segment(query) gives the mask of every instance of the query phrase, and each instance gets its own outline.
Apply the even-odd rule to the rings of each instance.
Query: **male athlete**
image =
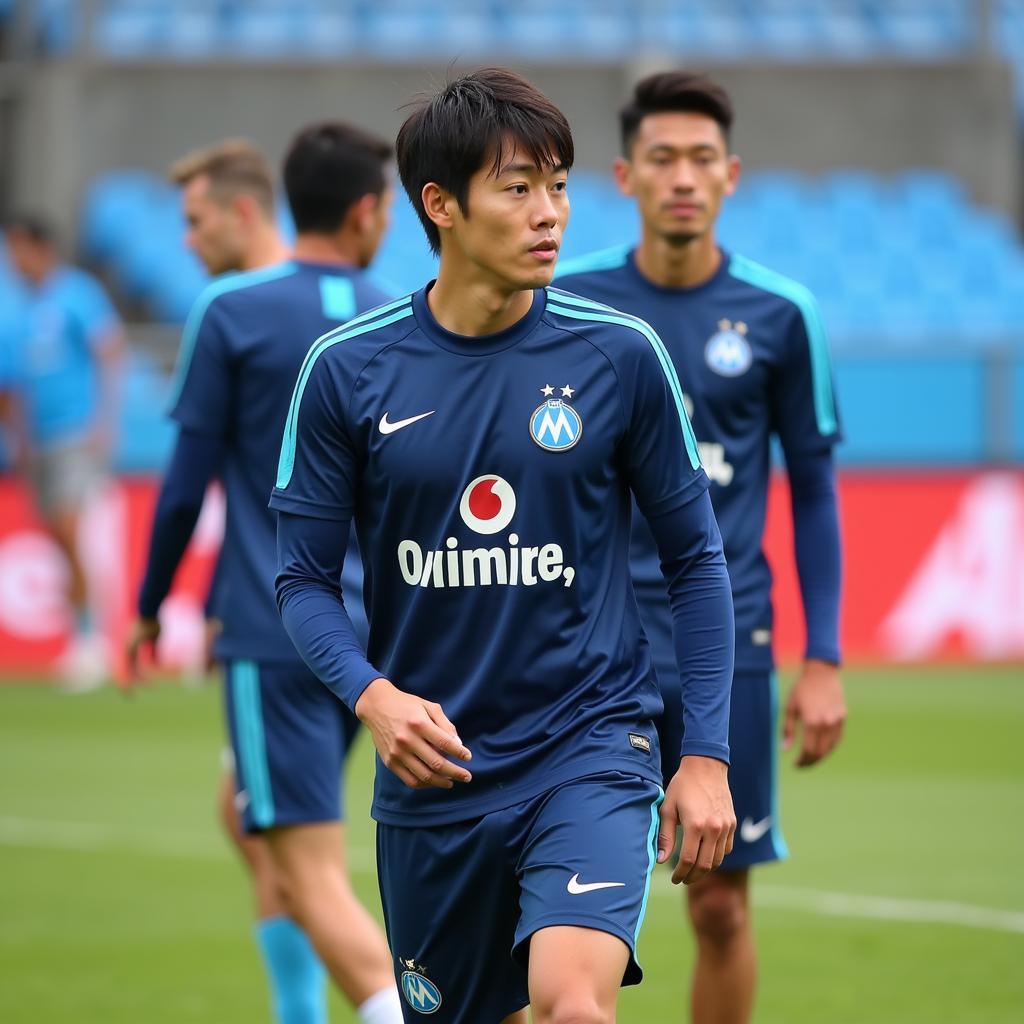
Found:
[[[109,654],[104,637],[95,629],[83,559],[78,547],[79,524],[88,501],[100,489],[106,475],[117,421],[118,389],[124,344],[121,323],[102,286],[86,272],[62,263],[51,227],[40,217],[19,214],[6,222],[5,234],[12,267],[25,286],[25,298],[9,321],[11,382],[9,413],[15,447],[15,460],[31,483],[40,517],[66,559],[69,568],[67,598],[74,620],[73,639],[57,666],[69,689],[88,690],[102,684],[109,674]]]
[[[733,638],[728,579],[702,470],[674,372],[657,336],[643,321],[548,288],[569,210],[565,178],[574,158],[571,133],[562,112],[521,77],[501,69],[485,69],[451,82],[409,116],[396,141],[400,177],[441,262],[436,282],[322,337],[311,349],[296,384],[271,505],[279,511],[278,600],[287,629],[311,667],[369,728],[379,754],[374,803],[381,892],[407,1022],[428,1014],[446,1024],[525,1024],[527,1003],[537,1024],[611,1024],[620,984],[640,981],[635,949],[655,859],[665,859],[681,822],[685,841],[674,881],[694,882],[713,869],[731,846],[734,821],[726,780],[728,703]],[[677,627],[687,730],[663,804],[655,717],[662,709],[629,580],[628,544],[631,492],[658,538]],[[353,519],[364,561],[371,627],[368,653],[355,636],[337,580]]]
[[[787,747],[803,727],[797,766],[813,765],[839,742],[846,709],[839,674],[838,614],[840,585],[840,545],[831,449],[840,436],[825,338],[816,304],[807,289],[739,255],[723,252],[715,240],[715,223],[723,197],[735,192],[741,164],[728,148],[733,109],[725,91],[704,76],[671,71],[643,79],[621,114],[623,155],[614,167],[620,189],[636,199],[643,225],[640,245],[602,252],[564,265],[558,282],[567,289],[645,318],[663,339],[685,389],[724,542],[732,585],[736,619],[736,671],[732,691],[729,780],[740,826],[734,848],[720,871],[687,890],[689,911],[699,944],[691,1008],[696,1024],[739,1024],[751,1018],[756,968],[747,879],[750,866],[786,856],[776,805],[776,693],[772,654],[771,575],[761,547],[770,470],[769,435],[778,435],[785,455],[792,497],[792,517],[807,631],[805,662],[786,705],[783,733]],[[644,625],[667,706],[678,696],[678,676],[672,644],[670,611],[658,571],[657,550],[649,530],[637,522],[632,549],[633,574]],[[667,714],[661,724],[663,742],[676,736],[677,721]]]
[[[130,641],[130,658],[158,635],[157,613],[194,526],[208,481],[222,471],[227,500],[227,519],[215,601],[224,628],[215,641],[215,655],[224,662],[226,706],[235,764],[236,798],[245,831],[263,836],[273,861],[273,872],[257,872],[261,944],[274,983],[278,1018],[290,1024],[326,1020],[321,971],[298,925],[305,931],[335,982],[369,1024],[395,1024],[401,1016],[383,935],[351,891],[343,866],[340,775],[353,724],[349,712],[306,669],[281,626],[274,602],[274,517],[266,508],[290,393],[311,334],[322,332],[385,299],[360,271],[370,263],[386,228],[391,195],[385,175],[390,146],[343,124],[321,124],[304,129],[293,142],[284,164],[284,185],[298,234],[291,260],[213,283],[199,300],[186,326],[172,414],[181,430],[158,503],[147,569],[139,600],[139,619]],[[209,252],[228,252],[213,232],[203,234]],[[237,262],[246,248],[242,244],[223,262]],[[270,220],[270,190],[261,205]],[[262,892],[267,883],[283,891]]]

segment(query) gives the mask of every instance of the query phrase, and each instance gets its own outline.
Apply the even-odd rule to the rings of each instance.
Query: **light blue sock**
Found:
[[[93,625],[91,611],[87,605],[76,609],[75,617],[76,621],[76,635],[81,637],[89,635],[92,631]]]
[[[327,1015],[325,984],[326,972],[307,936],[297,924],[288,917],[276,916],[259,921],[255,930],[271,985],[275,1021],[279,1024],[327,1024]]]

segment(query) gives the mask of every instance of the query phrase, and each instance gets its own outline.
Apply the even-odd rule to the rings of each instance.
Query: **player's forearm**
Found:
[[[735,629],[731,588],[718,527],[706,491],[679,509],[648,521],[659,548],[673,619],[673,631],[682,686],[685,737],[680,755],[702,755],[729,761],[728,735],[730,698],[734,660]]]
[[[800,459],[789,467],[795,551],[806,625],[806,658],[838,664],[840,660],[839,619],[841,584],[841,544],[834,471],[831,455],[827,452]]]
[[[199,516],[208,483],[220,462],[221,448],[220,443],[182,431],[179,435],[167,472],[163,481],[155,512],[146,569],[138,600],[138,613],[145,618],[155,618],[160,606],[170,589],[174,575],[186,549]]]
[[[383,674],[368,662],[346,609],[339,583],[350,523],[304,517],[281,511],[278,517],[278,572],[275,582],[278,606],[286,630],[299,654],[323,683],[352,709],[368,684]]]

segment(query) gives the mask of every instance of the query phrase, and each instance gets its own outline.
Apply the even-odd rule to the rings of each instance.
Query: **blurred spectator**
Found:
[[[123,347],[123,334],[119,319],[101,285],[84,271],[61,263],[51,226],[41,217],[17,214],[6,222],[6,239],[12,268],[24,287],[24,302],[6,322],[3,341],[8,383],[5,410],[13,437],[15,466],[31,483],[41,518],[66,557],[69,569],[67,601],[76,619],[72,640],[58,666],[69,687],[85,690],[101,684],[108,674],[109,654],[102,636],[94,630],[86,577],[77,542],[79,523],[88,499],[99,490],[106,474],[117,416],[117,387]]]

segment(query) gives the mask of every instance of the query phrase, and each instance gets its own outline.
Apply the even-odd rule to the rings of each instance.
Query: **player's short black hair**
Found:
[[[44,216],[34,211],[17,211],[3,218],[2,226],[5,233],[17,233],[26,236],[33,241],[41,244],[52,245],[56,244],[56,232],[51,222]]]
[[[679,71],[666,71],[649,75],[638,82],[629,101],[620,111],[620,125],[623,154],[628,156],[642,119],[651,114],[668,112],[704,114],[717,122],[728,145],[734,116],[732,102],[726,90],[704,73]]]
[[[388,143],[365,131],[340,122],[325,122],[311,125],[301,130],[292,142],[286,154],[283,167],[284,188],[297,232],[330,233],[339,228],[352,205],[367,194],[381,195],[387,185],[386,166],[394,151]]]
[[[574,146],[569,122],[551,100],[519,75],[505,68],[488,67],[457,78],[422,102],[402,125],[396,141],[397,162],[401,181],[422,223],[434,254],[440,251],[440,231],[423,210],[422,189],[431,181],[452,194],[467,217],[469,184],[473,175],[490,162],[493,174],[498,172],[510,146],[518,148],[539,167],[571,167],[574,159]]]

